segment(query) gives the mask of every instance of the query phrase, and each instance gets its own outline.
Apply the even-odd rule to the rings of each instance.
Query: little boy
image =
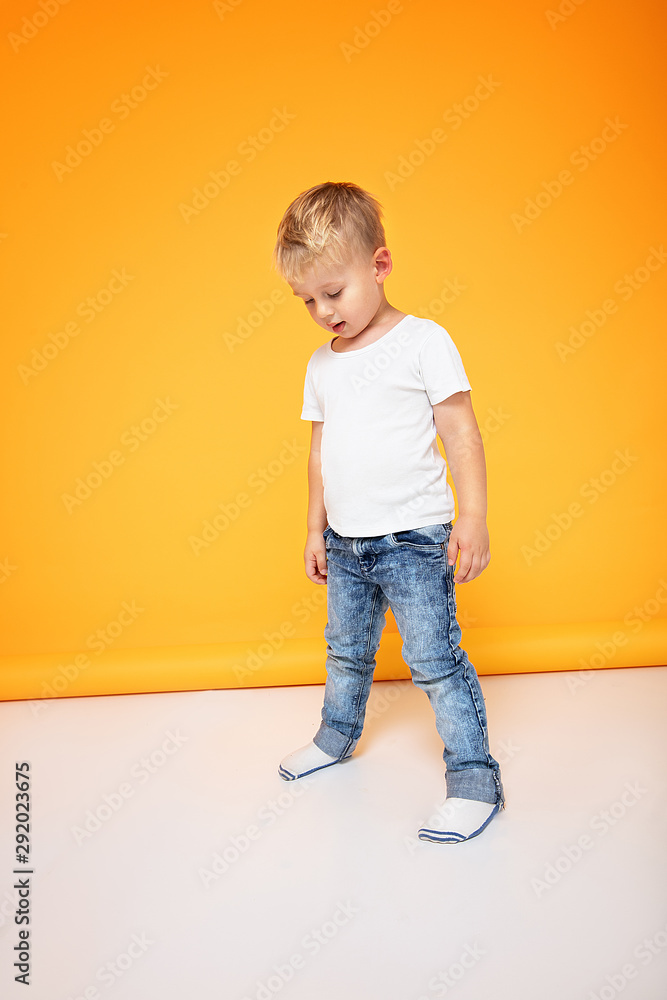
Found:
[[[476,672],[459,643],[454,584],[472,580],[484,570],[490,560],[486,513],[486,473],[483,445],[470,399],[470,386],[459,354],[447,331],[434,321],[403,313],[388,303],[383,284],[392,269],[379,202],[356,184],[325,182],[301,193],[288,207],[280,223],[273,257],[276,267],[318,326],[333,336],[313,353],[307,365],[301,419],[312,420],[305,567],[308,579],[327,588],[327,674],[321,723],[312,741],[282,759],[280,777],[290,781],[350,758],[360,738],[387,607],[391,607],[403,640],[402,654],[416,685],[426,692],[435,713],[436,728],[444,743],[446,802],[418,833],[419,839],[439,843],[458,843],[478,835],[505,804],[499,765],[489,752],[485,703]],[[436,431],[443,443],[459,501],[459,516],[453,526],[454,498],[446,479],[447,465],[437,447]]]

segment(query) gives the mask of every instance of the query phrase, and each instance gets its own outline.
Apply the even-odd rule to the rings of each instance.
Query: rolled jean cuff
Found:
[[[467,768],[455,771],[447,770],[445,776],[447,793],[447,797],[465,798],[488,803],[497,803],[504,804],[504,793],[502,783],[498,774],[492,768]]]
[[[358,741],[335,730],[322,722],[317,732],[313,738],[313,743],[322,751],[332,757],[339,758],[347,755],[353,751]]]

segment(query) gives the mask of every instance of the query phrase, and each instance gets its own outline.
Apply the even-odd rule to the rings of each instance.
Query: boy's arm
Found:
[[[456,583],[469,582],[480,574],[490,562],[489,539],[486,523],[487,505],[486,468],[483,444],[468,390],[455,393],[433,406],[435,426],[444,446],[447,461],[457,494],[459,513],[451,533],[447,552],[449,564],[454,565],[460,551],[459,572],[454,578]]]
[[[327,524],[327,515],[324,503],[321,461],[321,442],[323,421],[312,421],[311,442],[308,461],[308,491],[307,538],[304,556],[306,575],[315,583],[326,583],[326,549],[322,534]]]

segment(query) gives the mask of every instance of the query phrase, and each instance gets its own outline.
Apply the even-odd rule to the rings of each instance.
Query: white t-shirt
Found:
[[[348,537],[367,537],[452,521],[455,513],[454,495],[446,479],[447,465],[437,446],[433,406],[454,393],[471,389],[459,353],[447,331],[435,321],[408,315],[374,343],[353,351],[335,352],[329,341],[314,351],[307,365],[301,419],[323,422],[321,452],[324,501],[329,525],[339,534]]]

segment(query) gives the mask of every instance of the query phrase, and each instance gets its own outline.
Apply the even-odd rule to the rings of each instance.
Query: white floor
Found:
[[[434,1000],[614,1000],[664,1000],[667,995],[667,781],[665,776],[667,667],[482,677],[493,753],[501,763],[507,806],[479,837],[457,846],[421,843],[415,832],[444,798],[442,749],[427,698],[408,681],[374,684],[364,736],[352,760],[296,782],[283,782],[276,773],[282,755],[309,741],[318,726],[322,686],[0,703],[0,980],[2,997],[38,1000],[190,1000]],[[30,761],[31,783],[30,990],[14,981],[17,937],[15,874],[14,764]]]

